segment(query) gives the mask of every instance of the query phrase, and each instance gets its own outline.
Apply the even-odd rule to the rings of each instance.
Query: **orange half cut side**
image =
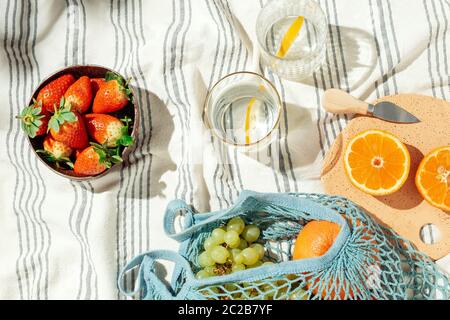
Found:
[[[389,195],[399,190],[404,184],[408,178],[410,167],[410,155],[405,145],[395,136],[389,132],[372,129],[360,133],[351,139],[347,146],[344,156],[344,162],[345,172],[353,185],[364,192],[376,196]]]
[[[423,158],[419,166],[417,171],[415,180],[416,186],[419,192],[426,201],[432,205],[445,211],[450,212],[450,146],[446,146],[436,149]]]

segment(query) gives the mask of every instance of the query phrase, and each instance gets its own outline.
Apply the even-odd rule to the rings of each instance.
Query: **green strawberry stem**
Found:
[[[106,168],[110,168],[113,164],[119,163],[124,161],[123,160],[120,156],[119,147],[108,149],[105,145],[101,145],[97,143],[91,142],[90,144],[94,147],[94,151],[98,154],[99,158],[99,163],[104,165]]]
[[[107,82],[112,80],[116,80],[120,85],[124,85],[124,79],[118,74],[114,72],[106,72],[105,77],[105,81]]]
[[[23,109],[20,115],[17,115],[16,118],[21,120],[21,127],[27,134],[30,138],[34,138],[39,129],[42,124],[42,120],[45,116],[41,114],[42,110],[42,105],[39,101],[37,108],[35,103]]]
[[[121,130],[121,137],[117,140],[116,144],[122,146],[127,147],[133,144],[133,138],[129,133],[129,124],[132,120],[129,118],[125,116],[125,118],[121,119],[120,119],[124,124],[124,125]]]
[[[71,107],[70,103],[65,103],[65,99],[64,96],[60,99],[60,104],[58,109],[55,104],[54,107],[54,115],[50,118],[47,131],[51,130],[52,128],[55,132],[59,132],[59,130],[60,126],[66,122],[73,122],[77,121],[77,118],[75,114],[71,111]]]
[[[131,82],[132,78],[133,77],[129,77],[126,81],[124,86],[127,87],[128,87],[130,82]]]
[[[71,169],[73,169],[73,162],[67,157],[63,157],[57,158],[52,154],[46,150],[41,149],[37,149],[36,152],[43,155],[46,161],[47,161],[55,165],[57,169],[61,168],[61,164],[63,164],[70,168]]]

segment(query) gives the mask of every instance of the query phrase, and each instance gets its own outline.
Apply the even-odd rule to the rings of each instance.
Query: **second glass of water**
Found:
[[[311,75],[324,61],[326,50],[327,28],[328,26],[326,16],[318,4],[312,0],[272,0],[261,10],[257,19],[256,28],[257,36],[262,62],[282,77],[292,80],[301,80]]]
[[[274,130],[278,126],[281,110],[281,100],[279,95],[273,84],[259,74],[248,72],[238,72],[226,76],[217,83],[213,87],[208,94],[205,105],[205,118],[213,134],[227,144],[238,146],[248,146],[257,144],[269,137]]]

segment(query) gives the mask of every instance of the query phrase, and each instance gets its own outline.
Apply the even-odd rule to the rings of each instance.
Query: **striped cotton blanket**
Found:
[[[450,100],[450,1],[446,0],[318,0],[329,20],[329,40],[325,66],[301,84],[283,80],[264,67],[258,71],[272,81],[282,97],[283,105],[279,139],[255,158],[234,150],[218,150],[211,141],[204,138],[205,127],[202,121],[202,107],[208,89],[221,77],[233,71],[254,69],[255,22],[258,12],[267,0],[138,0],[130,1],[46,0],[0,1],[0,82],[0,298],[37,299],[120,299],[116,285],[117,272],[131,257],[150,249],[177,249],[177,244],[166,237],[162,230],[162,218],[166,204],[174,198],[183,198],[201,211],[223,208],[232,203],[242,188],[263,191],[321,192],[319,174],[324,155],[337,135],[347,123],[349,117],[328,115],[321,108],[321,98],[324,88],[339,87],[362,99],[374,100],[378,97],[403,92],[416,92]],[[141,110],[141,122],[136,150],[121,168],[100,179],[81,183],[68,181],[47,170],[34,156],[14,117],[24,106],[40,81],[55,70],[73,64],[97,64],[110,67],[131,78]],[[444,259],[441,264],[448,269],[450,263]]]

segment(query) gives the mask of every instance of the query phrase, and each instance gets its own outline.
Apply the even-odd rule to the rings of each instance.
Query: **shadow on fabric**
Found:
[[[322,89],[326,89],[331,87],[340,88],[346,88],[350,91],[354,90],[360,86],[374,70],[378,59],[375,40],[372,35],[361,29],[351,28],[334,25],[329,25],[329,30],[337,30],[328,36],[326,59],[322,67],[314,74],[317,81],[317,86]],[[315,86],[314,76],[300,81],[299,82],[309,85]]]

